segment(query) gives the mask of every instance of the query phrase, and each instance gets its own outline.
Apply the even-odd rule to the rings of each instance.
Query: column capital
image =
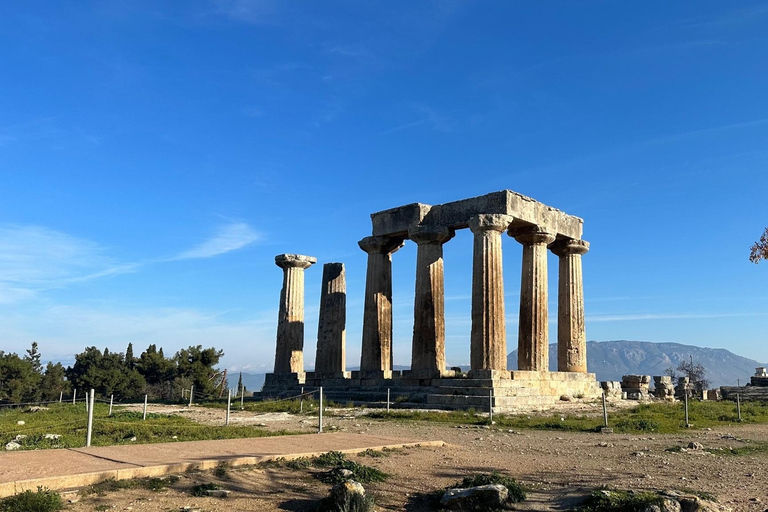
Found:
[[[443,244],[455,236],[455,231],[447,227],[441,227],[416,225],[408,229],[408,238],[419,245],[426,244]]]
[[[548,247],[556,256],[563,256],[569,254],[574,254],[581,255],[585,254],[589,251],[590,243],[584,240],[570,239],[558,239]]]
[[[489,231],[503,232],[507,229],[514,219],[513,216],[501,214],[479,214],[469,218],[469,229],[475,234],[482,232]]]
[[[359,247],[368,254],[391,254],[403,247],[405,241],[401,238],[399,238],[380,236],[368,236],[358,242]]]
[[[538,245],[542,244],[547,245],[555,240],[555,235],[542,230],[538,227],[534,227],[523,231],[509,232],[508,234],[514,237],[516,241],[524,245]]]
[[[275,264],[281,268],[285,269],[292,268],[297,268],[306,269],[317,262],[317,258],[309,256],[294,254],[282,254],[275,256]]]
[[[564,256],[567,254],[586,254],[589,250],[589,243],[585,240],[577,240],[573,238],[563,238],[554,241],[549,247],[550,251],[559,256]]]

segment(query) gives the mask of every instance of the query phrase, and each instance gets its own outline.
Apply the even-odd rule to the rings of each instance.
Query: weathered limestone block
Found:
[[[409,238],[418,244],[417,254],[414,311],[411,370],[424,378],[441,376],[445,371],[446,366],[445,355],[445,324],[443,244],[454,236],[454,231],[447,228],[437,228],[417,226],[409,229]]]
[[[321,295],[318,327],[317,348],[315,366],[315,373],[322,374],[333,374],[345,372],[345,336],[346,314],[346,290],[345,269],[343,263],[326,263],[323,268]]]
[[[713,401],[717,401],[721,400],[721,393],[719,389],[711,389],[707,391],[707,399]]]
[[[600,386],[607,396],[620,398],[622,395],[622,389],[620,381],[601,381]]]
[[[504,506],[508,498],[508,490],[504,485],[498,484],[490,484],[486,485],[462,489],[447,489],[440,502],[441,506],[449,510],[495,510]]]
[[[471,360],[471,370],[506,370],[506,333],[502,260],[502,246],[501,233],[506,230],[513,219],[506,215],[492,215],[480,214],[469,219],[469,228],[474,233],[472,295]]]
[[[692,395],[694,388],[693,384],[690,383],[690,379],[687,377],[679,377],[677,381],[677,385],[675,387],[675,397],[679,399],[683,399],[686,395],[690,398]]]
[[[518,368],[522,370],[545,371],[549,370],[548,313],[547,250],[547,245],[555,240],[555,235],[534,229],[536,230],[514,234],[515,239],[523,245],[523,256],[520,303],[518,351]]]
[[[363,239],[357,244],[368,254],[368,260],[364,309],[363,334],[360,371],[392,371],[392,277],[391,270],[392,254],[403,246],[403,238],[379,237],[370,236]]]
[[[303,351],[304,337],[304,270],[318,261],[314,257],[292,254],[282,254],[275,257],[275,264],[284,270],[283,286],[281,292],[278,322],[275,364],[274,373],[279,374],[300,373],[304,371]]]
[[[669,376],[653,376],[654,384],[654,394],[657,398],[667,400],[674,400],[674,386],[672,382],[672,378]]]
[[[589,243],[583,240],[559,239],[550,246],[550,250],[559,257],[558,302],[558,371],[587,373],[585,320],[584,307],[583,278],[581,256],[589,251]]]
[[[623,375],[621,384],[623,393],[627,393],[627,399],[638,400],[644,400],[649,398],[649,389],[651,377],[647,375]]]

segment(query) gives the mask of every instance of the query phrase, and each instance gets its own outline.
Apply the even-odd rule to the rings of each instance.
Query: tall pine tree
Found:
[[[131,342],[129,342],[129,343],[126,350],[125,358],[125,362],[129,369],[133,369],[135,365],[135,360],[133,351],[133,347]]]

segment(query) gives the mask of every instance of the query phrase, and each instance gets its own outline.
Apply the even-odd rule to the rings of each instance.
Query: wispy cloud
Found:
[[[768,15],[768,5],[764,4],[753,7],[745,8],[731,11],[724,15],[718,17],[706,19],[702,18],[691,19],[684,21],[681,25],[689,28],[698,27],[698,28],[741,24],[746,23],[757,22]]]
[[[208,239],[192,249],[183,252],[171,259],[175,260],[205,258],[216,256],[243,248],[259,240],[262,237],[246,223],[242,222],[236,222],[220,227],[212,238]]]

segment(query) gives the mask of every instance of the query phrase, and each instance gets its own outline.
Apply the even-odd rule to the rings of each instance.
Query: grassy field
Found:
[[[615,432],[628,433],[654,432],[659,433],[674,433],[686,430],[684,418],[684,405],[680,403],[647,403],[628,409],[609,411],[609,425]],[[506,415],[497,414],[493,417],[497,426],[515,429],[536,429],[589,432],[599,430],[603,425],[602,416],[572,415]],[[457,424],[484,425],[488,422],[487,414],[480,415],[472,411],[433,412],[429,411],[402,411],[378,411],[370,413],[366,416],[378,419],[424,421]],[[738,422],[736,406],[733,402],[691,401],[689,405],[689,421],[693,429],[730,425]],[[742,405],[742,423],[768,423],[768,404],[749,402]]]
[[[143,420],[140,412],[117,411],[109,418],[107,404],[96,403],[94,412],[92,445],[97,446],[142,443],[149,443],[255,437],[292,434],[287,431],[276,432],[250,426],[205,426],[179,416],[148,414],[147,420]],[[87,419],[84,403],[75,404],[50,404],[49,409],[30,413],[28,408],[16,408],[0,410],[0,444],[4,445],[19,435],[26,436],[18,441],[24,449],[67,448],[85,446]],[[46,438],[46,434],[59,435],[58,439]],[[23,421],[24,425],[18,425],[18,421]]]

